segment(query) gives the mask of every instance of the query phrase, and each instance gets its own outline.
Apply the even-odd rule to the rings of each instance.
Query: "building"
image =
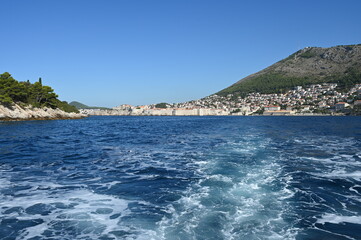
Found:
[[[123,104],[119,106],[112,108],[115,110],[126,110],[131,109],[134,107],[131,105],[127,104]]]
[[[294,114],[294,111],[286,110],[278,110],[274,111],[266,111],[262,114],[264,115],[271,116],[277,116],[290,115]]]
[[[344,110],[348,105],[349,107],[349,104],[345,102],[339,102],[335,104],[335,110]]]
[[[279,111],[281,109],[280,106],[274,105],[268,105],[270,106],[265,106],[264,109],[266,111]]]

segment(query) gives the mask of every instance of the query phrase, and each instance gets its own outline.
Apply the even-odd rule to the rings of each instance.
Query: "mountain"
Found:
[[[68,104],[75,107],[78,109],[86,109],[90,108],[90,107],[86,105],[76,101],[73,101]]]
[[[347,89],[353,86],[357,83],[361,83],[361,44],[356,45],[342,45],[329,48],[309,47],[300,50],[286,58],[254,74],[247,76],[229,87],[217,93],[219,95],[225,95],[229,94],[244,95],[251,92],[270,93],[281,93],[296,86],[304,86],[312,84],[329,82],[337,83],[340,89]]]
[[[68,104],[75,107],[78,109],[107,109],[109,108],[101,107],[96,107],[88,106],[82,103],[75,101],[73,101]]]

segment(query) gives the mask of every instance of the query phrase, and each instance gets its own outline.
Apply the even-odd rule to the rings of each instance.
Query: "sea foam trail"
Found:
[[[358,222],[361,215],[361,183],[360,179],[361,147],[361,130],[358,118],[222,117],[92,117],[79,121],[55,121],[12,123],[0,123],[0,239],[59,239],[59,235],[63,240],[84,239],[198,240],[205,239],[227,240],[232,239],[294,239],[298,240],[319,239],[361,239],[361,226]]]
[[[278,162],[278,154],[273,150],[269,139],[265,139],[262,135],[248,135],[235,141],[231,141],[219,146],[207,156],[206,161],[199,165],[202,175],[202,179],[189,187],[183,194],[181,199],[169,206],[171,217],[164,217],[159,224],[159,230],[163,239],[294,239],[298,230],[283,219],[283,215],[290,211],[290,207],[285,200],[294,194],[287,187],[287,180],[281,176],[282,170]]]

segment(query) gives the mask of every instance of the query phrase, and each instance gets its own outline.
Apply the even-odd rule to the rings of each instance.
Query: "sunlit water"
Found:
[[[0,239],[180,239],[248,239],[361,239],[361,118],[356,117],[121,117],[91,117],[82,120],[7,122],[0,123]]]

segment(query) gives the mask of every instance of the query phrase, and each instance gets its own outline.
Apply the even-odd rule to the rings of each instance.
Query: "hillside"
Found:
[[[305,48],[276,63],[265,69],[244,78],[227,88],[217,93],[219,95],[235,94],[242,95],[253,92],[268,93],[281,93],[296,86],[304,86],[312,84],[328,82],[337,83],[341,90],[346,90],[357,83],[361,83],[361,44],[356,45],[347,45],[328,48],[312,47]]]
[[[75,107],[78,109],[110,109],[105,107],[100,107],[88,106],[82,103],[75,101],[73,101],[68,104]]]
[[[75,101],[73,101],[68,104],[75,107],[78,109],[87,109],[90,107],[82,103]]]

